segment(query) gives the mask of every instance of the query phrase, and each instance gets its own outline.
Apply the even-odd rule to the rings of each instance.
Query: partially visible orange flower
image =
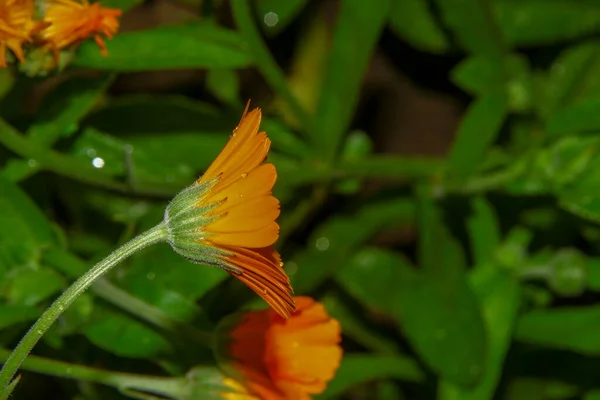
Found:
[[[56,53],[61,49],[92,36],[104,56],[108,55],[102,35],[108,38],[112,38],[119,28],[118,16],[123,12],[119,9],[101,7],[99,2],[91,3],[87,0],[46,0],[44,21],[46,26],[40,34],[40,38]]]
[[[178,253],[195,262],[220,266],[253,290],[284,318],[288,318],[295,307],[291,295],[292,289],[279,255],[272,246],[278,238],[279,227],[275,219],[280,215],[279,202],[271,193],[278,174],[272,163],[264,163],[271,143],[265,132],[258,132],[262,114],[258,108],[248,112],[248,105],[239,124],[225,147],[199,180],[176,196],[169,205],[165,213],[165,222],[170,234],[169,242]]]
[[[22,47],[23,43],[31,41],[31,36],[37,23],[33,20],[34,10],[33,0],[2,0],[0,3],[0,67],[7,67],[6,54],[7,49],[10,49],[21,62],[25,61]]]
[[[228,346],[229,357],[233,359],[232,366],[241,375],[240,381],[245,387],[248,393],[254,395],[263,400],[310,400],[312,395],[322,393],[338,368],[342,357],[341,338],[341,330],[339,322],[329,316],[323,305],[308,297],[295,297],[297,309],[286,321],[271,310],[245,313],[242,322],[233,329],[230,335],[233,341]],[[222,397],[228,400],[236,400],[226,394]],[[236,393],[230,396],[241,396]]]

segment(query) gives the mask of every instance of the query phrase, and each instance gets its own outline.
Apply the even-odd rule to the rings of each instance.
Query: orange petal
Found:
[[[215,233],[210,236],[211,241],[217,244],[229,246],[234,246],[250,248],[258,248],[270,246],[277,241],[279,234],[279,225],[273,222],[262,229],[250,232],[219,233]]]
[[[235,163],[235,158],[236,154],[258,131],[261,119],[261,110],[257,108],[253,110],[249,113],[244,115],[238,126],[235,130],[229,141],[215,160],[200,179],[199,183],[205,182],[216,177],[220,174],[224,173],[228,164]]]
[[[273,196],[264,196],[252,199],[227,210],[225,215],[205,227],[204,230],[211,233],[227,233],[244,232],[251,233],[259,231],[274,222],[280,213],[279,206],[279,201]],[[226,209],[228,204],[223,204]]]
[[[248,174],[246,178],[240,179],[223,190],[219,191],[207,198],[206,203],[212,203],[227,198],[226,207],[231,207],[248,200],[254,197],[258,197],[270,194],[277,178],[277,173],[274,164],[267,163],[259,166]]]

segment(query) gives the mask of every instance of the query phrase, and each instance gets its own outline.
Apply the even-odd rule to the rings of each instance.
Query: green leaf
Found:
[[[36,268],[32,268],[27,266],[13,269],[6,274],[2,280],[1,291],[2,295],[9,303],[29,306],[33,306],[55,294],[65,287],[64,279],[55,271],[51,269],[42,267]]]
[[[528,313],[520,318],[515,335],[516,339],[520,341],[560,349],[564,349],[588,355],[600,356],[600,338],[597,334],[596,329],[600,320],[600,306],[588,306],[586,307],[563,307],[559,309],[537,310]]]
[[[419,224],[420,233],[419,248],[419,260],[422,268],[420,274],[408,269],[398,269],[397,273],[401,275],[397,280],[399,285],[393,297],[394,312],[409,340],[425,361],[443,378],[460,385],[471,385],[477,382],[482,374],[486,359],[486,334],[483,320],[477,299],[467,281],[465,255],[460,243],[451,235],[443,224],[441,213],[423,188],[420,193]]]
[[[308,0],[288,0],[284,1],[276,0],[256,0],[256,12],[258,16],[264,23],[260,24],[267,33],[276,33],[280,32],[291,23],[294,19],[302,10],[306,4]],[[277,16],[270,16],[271,19],[274,18],[275,23],[267,23],[270,18],[265,16],[269,13],[273,13]]]
[[[207,89],[221,101],[232,106],[240,106],[239,94],[240,88],[239,78],[235,70],[229,69],[212,69],[207,72],[206,81]]]
[[[548,120],[547,129],[549,135],[553,135],[576,134],[588,132],[597,132],[600,128],[600,117],[597,112],[600,102],[600,93],[588,97],[569,106],[558,112]]]
[[[101,96],[112,81],[112,76],[104,76],[100,78],[75,78],[64,81],[45,98],[40,108],[42,112],[38,116],[35,122],[26,133],[39,144],[50,145],[59,138],[69,136],[77,130],[79,121],[89,113],[99,100]]]
[[[239,122],[243,109],[223,114],[213,106],[177,96],[164,96],[159,98],[146,96],[129,96],[112,102],[106,107],[99,110],[86,119],[85,123],[101,131],[118,137],[135,148],[139,148],[160,163],[175,169],[187,166],[202,170],[207,168],[227,142],[233,130]],[[273,142],[273,149],[290,154],[303,156],[310,151],[304,143],[300,141],[284,126],[276,120],[264,118],[260,128],[265,130]]]
[[[133,286],[140,285],[135,291],[139,296],[173,314],[181,313],[180,318],[194,311],[188,301],[185,307],[178,310],[172,308],[174,304],[183,302],[179,295],[184,299],[194,301],[200,298],[211,289],[229,276],[226,272],[217,267],[198,264],[193,263],[177,254],[167,244],[158,244],[146,249],[142,252],[133,256],[131,264],[121,273],[125,284],[134,290]],[[153,282],[163,289],[165,293],[153,293],[159,289],[141,283],[144,279]],[[161,299],[155,296],[166,296]],[[184,306],[180,303],[178,307]]]
[[[442,29],[436,21],[427,3],[420,0],[404,0],[402,1],[392,1],[389,17],[389,22],[393,31],[413,46],[421,50],[428,51],[435,53],[441,53],[447,50],[449,46],[448,41]]]
[[[504,40],[498,27],[488,1],[472,0],[436,0],[443,19],[447,25],[454,33],[459,44],[471,53],[500,56],[505,49],[505,45]]]
[[[4,329],[19,323],[29,322],[35,320],[41,313],[34,307],[25,305],[9,304],[0,304],[0,329]]]
[[[101,54],[96,44],[92,40],[82,43],[72,64],[81,67],[127,71],[159,70],[181,68],[237,68],[246,67],[251,64],[251,57],[245,48],[242,40],[236,32],[221,28],[208,21],[204,21],[191,24],[159,27],[148,30],[117,34],[113,39],[107,40],[106,45],[109,55],[105,57]]]
[[[496,56],[484,55],[480,54],[468,58],[452,70],[452,80],[463,89],[475,95],[483,95],[501,92],[506,93],[509,105],[512,110],[523,112],[528,110],[532,102],[533,90],[531,72],[527,58],[519,54],[510,54],[501,59]]]
[[[357,310],[339,298],[334,296],[326,296],[320,300],[325,306],[330,316],[336,319],[340,322],[344,336],[348,337],[372,351],[384,354],[393,354],[399,352],[399,344],[390,338],[386,337],[376,326],[370,326],[362,320],[361,310]]]
[[[475,268],[470,275],[470,282],[479,299],[485,323],[488,340],[486,364],[482,378],[476,386],[470,388],[446,382],[442,382],[439,389],[439,400],[469,400],[492,399],[502,373],[505,357],[511,343],[513,330],[518,312],[520,301],[520,294],[518,281],[513,277],[501,271],[488,263]]]
[[[600,42],[592,41],[566,48],[551,65],[543,82],[542,92],[536,101],[543,119],[551,121],[554,116],[565,108],[579,101],[594,95],[600,93]],[[560,122],[553,122],[559,125],[553,128],[559,131],[568,129],[567,125],[562,128]]]
[[[120,356],[136,358],[149,358],[154,357],[169,351],[171,347],[170,343],[157,333],[136,319],[129,316],[111,307],[97,304],[94,308],[90,321],[84,326],[83,331],[86,337],[97,346],[105,350]]]
[[[465,177],[475,172],[499,133],[508,112],[508,108],[506,96],[502,93],[491,93],[475,100],[468,109],[457,132],[457,136],[450,151],[449,158],[449,166],[451,173],[459,177]]]
[[[400,321],[403,331],[415,349],[427,364],[444,379],[460,385],[472,385],[478,382],[484,371],[487,354],[485,353],[486,341],[485,329],[475,296],[465,279],[454,279],[451,285],[445,283],[443,285],[435,281],[440,279],[427,275],[401,270],[402,276],[392,300],[395,307],[396,318]]]
[[[292,283],[295,290],[300,293],[307,292],[316,287],[333,274],[343,265],[355,249],[385,227],[405,224],[413,220],[414,214],[414,206],[412,202],[404,199],[394,199],[364,206],[357,214],[352,216],[337,216],[317,228],[310,237],[308,249],[293,256],[286,264],[297,266],[297,272],[291,276]]]
[[[467,226],[471,243],[471,247],[476,265],[481,265],[489,261],[500,244],[501,238],[499,223],[496,213],[492,206],[488,201],[481,197],[476,197],[471,201],[474,214],[470,216],[467,222]]]
[[[315,396],[316,399],[326,399],[335,398],[345,392],[350,388],[369,381],[389,378],[412,382],[419,382],[424,379],[424,375],[415,362],[411,359],[406,357],[392,356],[377,356],[353,354],[346,354],[343,358],[340,366],[333,380],[329,382],[326,390],[320,395]]]
[[[516,46],[526,46],[550,44],[592,34],[600,29],[600,13],[595,2],[563,0],[556,0],[548,1],[544,0],[514,1],[493,1],[493,9],[498,25],[507,41]]]
[[[394,305],[390,302],[390,294],[398,290],[398,283],[402,275],[401,270],[412,270],[410,262],[400,255],[387,250],[367,247],[358,251],[345,263],[341,267],[335,275],[336,281],[358,300],[365,305],[391,315]]]
[[[41,250],[46,247],[57,243],[57,239],[52,227],[49,222],[32,200],[17,186],[0,176],[0,226],[9,228],[0,229],[0,277],[4,276],[5,271],[21,266],[30,265],[37,265]]]
[[[363,76],[375,45],[384,26],[389,10],[389,0],[375,0],[368,2],[360,0],[342,0],[329,58],[327,65],[320,98],[318,102],[315,124],[312,130],[315,148],[322,152],[326,159],[331,160],[336,156],[343,136],[351,121],[357,104]]]

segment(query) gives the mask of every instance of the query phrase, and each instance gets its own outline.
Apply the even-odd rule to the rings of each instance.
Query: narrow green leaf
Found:
[[[586,307],[563,307],[559,309],[536,310],[522,316],[518,323],[515,338],[520,341],[559,349],[563,349],[594,356],[600,355],[600,337],[596,331],[600,318],[600,306],[588,306]]]
[[[241,38],[236,32],[221,28],[207,21],[184,25],[166,26],[143,31],[129,32],[117,34],[113,39],[107,40],[106,45],[109,55],[105,57],[101,54],[96,44],[92,41],[86,41],[81,45],[73,62],[74,66],[125,71],[138,71],[183,68],[237,68],[246,67],[251,64],[251,57],[245,48]]]
[[[451,172],[459,177],[465,177],[475,172],[499,133],[508,112],[508,108],[507,99],[504,93],[491,93],[475,100],[468,109],[457,132],[457,136],[449,154],[449,167]]]
[[[308,0],[288,0],[284,1],[276,0],[256,0],[256,12],[260,20],[263,21],[262,27],[265,32],[276,34],[286,28],[302,10]],[[275,15],[267,15],[272,12]]]
[[[341,144],[342,138],[352,119],[357,102],[363,76],[375,45],[383,28],[389,12],[390,0],[375,0],[368,2],[360,0],[343,0],[334,33],[334,37],[316,114],[315,125],[312,130],[315,148],[322,152],[326,159],[331,160],[335,157]]]
[[[428,3],[420,0],[405,0],[401,1],[392,1],[389,18],[389,22],[393,31],[407,41],[413,46],[419,49],[436,53],[441,53],[447,50],[449,46],[448,41],[442,29],[436,21],[429,7]]]
[[[334,378],[328,385],[326,390],[321,394],[314,397],[320,400],[336,398],[352,387],[359,384],[374,380],[390,378],[413,382],[419,382],[423,380],[424,376],[422,372],[414,361],[408,357],[388,356],[376,356],[352,354],[347,354],[343,357],[341,365]]]
[[[295,264],[297,271],[291,277],[294,289],[298,292],[307,292],[316,287],[340,268],[357,247],[369,239],[379,231],[387,227],[405,224],[412,221],[414,217],[414,204],[404,199],[395,199],[387,201],[363,206],[357,214],[352,216],[336,216],[316,229],[309,239],[309,248],[291,257],[287,263],[288,267]]]

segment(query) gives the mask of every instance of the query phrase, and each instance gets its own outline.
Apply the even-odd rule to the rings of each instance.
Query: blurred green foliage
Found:
[[[593,0],[455,0],[223,1],[169,1],[195,15],[184,22],[122,32],[107,42],[109,57],[102,57],[93,42],[82,43],[66,70],[54,76],[34,78],[14,70],[0,70],[0,346],[9,350],[58,293],[116,246],[159,221],[168,200],[202,173],[226,142],[249,96],[266,111],[263,126],[274,143],[269,159],[279,168],[276,195],[282,200],[281,239],[278,243],[297,294],[317,297],[343,325],[345,356],[337,375],[319,399],[559,400],[600,398],[600,160],[600,2]],[[195,328],[209,329],[229,313],[263,304],[246,288],[218,269],[190,264],[161,243],[134,256],[80,298],[38,346],[26,369],[75,379],[42,380],[39,375],[25,373],[14,399],[40,398],[34,387],[49,387],[56,399],[153,399],[153,392],[174,399],[210,398],[211,382],[220,380],[212,355],[199,344]],[[383,154],[375,150],[373,134],[361,121],[369,112],[360,107],[367,72],[385,39],[390,57],[402,47],[400,66],[410,71],[415,58],[426,59],[444,77],[427,84],[430,91],[450,90],[466,106],[446,155],[437,157]],[[203,84],[194,91],[173,87],[159,92],[115,90],[137,73],[187,69],[203,72]],[[135,13],[152,2],[114,0],[102,2]],[[278,21],[267,24],[266,14],[275,13]],[[247,73],[262,84],[248,85]],[[430,81],[425,67],[419,81]],[[282,66],[282,47],[290,60]]]

